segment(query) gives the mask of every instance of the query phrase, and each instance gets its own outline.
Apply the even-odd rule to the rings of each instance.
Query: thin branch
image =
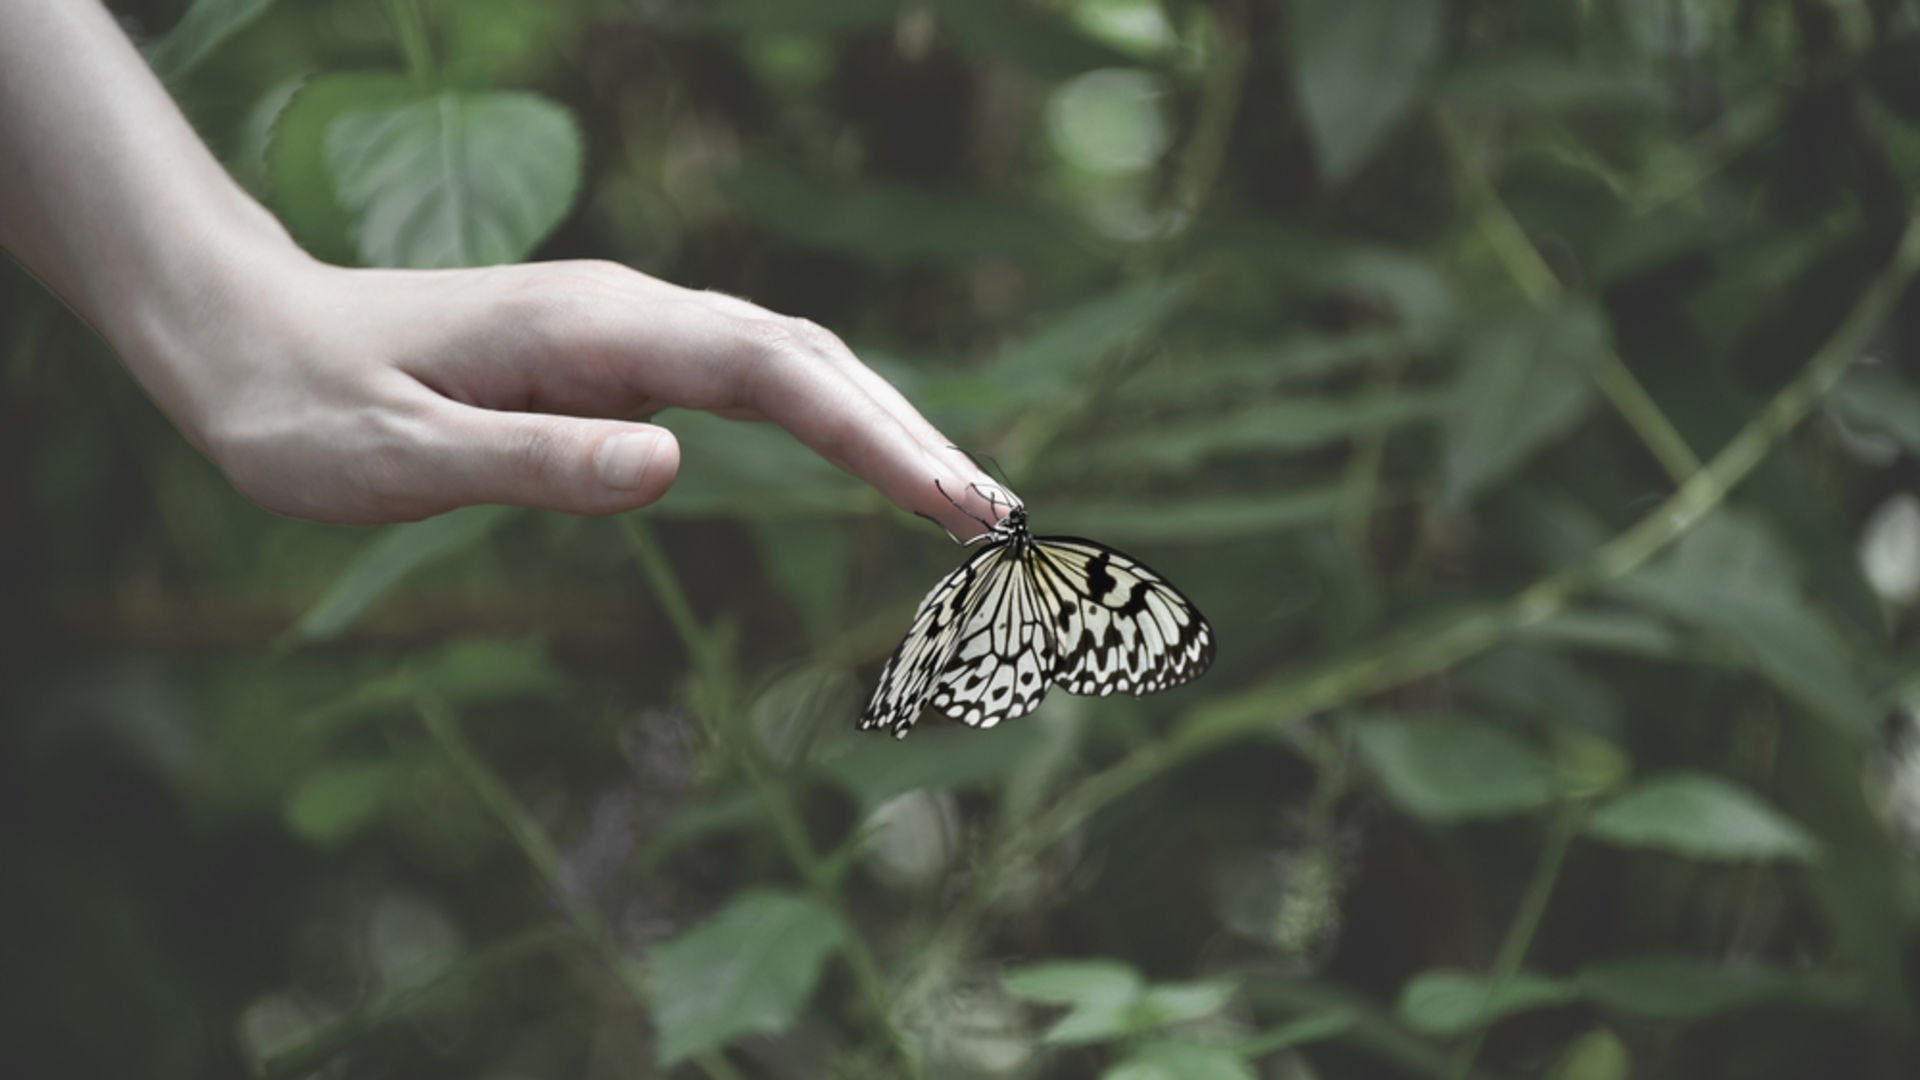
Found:
[[[1565,289],[1501,199],[1493,184],[1476,165],[1453,119],[1442,112],[1437,123],[1459,186],[1475,209],[1475,224],[1527,298],[1542,307],[1560,299]],[[1615,351],[1608,349],[1595,361],[1592,375],[1597,385],[1651,453],[1676,483],[1683,483],[1699,469],[1701,464],[1689,445]]]
[[[1577,804],[1561,806],[1550,829],[1547,840],[1496,958],[1494,971],[1486,992],[1486,1003],[1496,1002],[1502,990],[1519,972],[1534,939],[1570,847],[1584,820],[1584,808]],[[1454,1060],[1450,1072],[1451,1080],[1468,1080],[1491,1022],[1482,1018]]]

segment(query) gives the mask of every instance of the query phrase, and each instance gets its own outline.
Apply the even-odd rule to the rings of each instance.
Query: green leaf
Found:
[[[1003,975],[1002,984],[1007,992],[1017,998],[1047,1004],[1066,1004],[1072,1008],[1043,1034],[1042,1041],[1054,1045],[1074,1045],[1110,1040],[1140,1029],[1135,1009],[1145,988],[1142,978],[1130,967],[1112,960],[1052,962],[1016,969]]]
[[[1015,998],[1045,1004],[1085,1005],[1090,1004],[1111,1004],[1132,1005],[1144,991],[1144,982],[1134,969],[1118,960],[1074,960],[1041,963],[1014,968],[1002,973],[1002,987]]]
[[[1552,649],[1517,644],[1498,648],[1463,666],[1457,679],[1479,699],[1497,707],[1508,715],[1530,719],[1544,725],[1574,727],[1596,734],[1613,735],[1620,730],[1621,705],[1611,684]]]
[[[1595,1029],[1583,1033],[1568,1044],[1548,1074],[1549,1080],[1629,1080],[1632,1074],[1632,1061],[1630,1053],[1620,1038],[1608,1029]]]
[[[1277,226],[1264,221],[1243,219],[1223,223],[1213,242],[1224,251],[1249,264],[1249,271],[1278,278],[1278,284],[1296,287],[1316,298],[1326,296],[1388,309],[1407,347],[1427,347],[1438,343],[1453,331],[1459,315],[1458,302],[1447,276],[1424,254],[1384,245],[1354,241],[1351,237]]]
[[[805,897],[773,891],[755,891],[737,895],[720,913],[672,941],[649,950],[646,963],[649,1007],[658,1033],[657,1060],[664,1067],[718,1049],[738,1036],[779,1034],[789,1029],[810,997],[826,958],[840,945],[843,930],[834,916]]]
[[[327,164],[327,134],[335,119],[346,113],[401,105],[418,97],[417,87],[404,75],[382,74],[338,74],[319,76],[302,85],[275,119],[266,152],[266,169],[273,207],[296,240],[318,258],[351,265],[356,259],[349,217],[336,197]]]
[[[1398,717],[1356,720],[1351,724],[1361,756],[1391,799],[1404,810],[1423,819],[1440,823],[1509,816],[1534,810],[1553,802],[1556,792],[1555,777],[1545,760],[1524,742],[1496,725],[1465,718],[1439,716],[1420,718]]]
[[[368,546],[355,562],[305,614],[291,632],[293,640],[309,642],[325,640],[344,632],[382,595],[404,577],[426,565],[460,551],[484,539],[512,514],[510,507],[478,506],[457,510],[421,521],[389,528]]]
[[[1141,281],[1089,300],[1055,317],[1037,331],[1007,347],[985,372],[987,377],[1025,397],[1040,393],[1082,392],[1105,358],[1148,335],[1187,300],[1191,291],[1188,278]]]
[[[566,214],[579,184],[583,152],[579,132],[569,111],[533,94],[510,92],[471,94],[443,92],[407,104],[359,109],[338,115],[326,131],[326,160],[339,201],[352,221],[352,234],[362,261],[372,266],[430,268],[491,265],[522,260]]]
[[[145,44],[142,51],[155,73],[163,82],[174,83],[187,74],[224,41],[256,19],[270,6],[272,0],[195,0],[186,12],[168,32]]]
[[[1920,456],[1920,390],[1884,366],[1873,368],[1862,368],[1852,371],[1834,390],[1826,403],[1831,414],[1854,430],[1872,432],[1894,439],[1911,454]]]
[[[1591,835],[1622,846],[1659,849],[1690,858],[1720,861],[1784,859],[1811,863],[1818,855],[1818,843],[1807,831],[1742,788],[1710,775],[1676,774],[1640,783],[1593,814],[1586,827]]]
[[[1158,423],[1145,430],[1135,429],[1117,437],[1092,441],[1051,455],[1048,468],[1112,471],[1186,472],[1219,455],[1263,453],[1268,456],[1316,449],[1439,416],[1445,399],[1421,391],[1395,393],[1366,393],[1344,398],[1295,397],[1238,408],[1191,421]]]
[[[1683,654],[1684,646],[1678,634],[1666,623],[1637,612],[1614,609],[1589,608],[1563,612],[1548,619],[1523,628],[1520,633],[1523,638],[1546,645],[1569,649],[1619,653],[1653,659],[1672,659]]]
[[[1327,486],[1280,492],[1246,492],[1237,495],[1178,497],[1103,501],[1079,500],[1050,503],[1036,524],[1037,532],[1095,536],[1106,541],[1204,544],[1227,539],[1272,536],[1282,531],[1333,521],[1347,506],[1348,495],[1342,488]]]
[[[1044,742],[1045,731],[1037,724],[1003,725],[988,733],[965,730],[917,730],[913,738],[899,741],[868,735],[844,739],[821,759],[819,767],[853,794],[867,811],[907,791],[929,788],[960,788],[984,786],[1008,777]]]
[[[1736,645],[1740,654],[1784,692],[1850,735],[1868,731],[1877,712],[1849,655],[1847,644],[1803,596],[1798,565],[1758,518],[1722,509],[1695,527],[1670,553],[1611,588],[1614,593],[1648,610],[1662,613]]]
[[[451,642],[428,655],[411,669],[413,687],[426,690],[451,703],[480,703],[518,698],[555,696],[565,689],[569,681],[548,659],[545,647],[538,641],[471,640]]]
[[[1340,182],[1362,166],[1420,96],[1441,50],[1444,9],[1443,0],[1296,0],[1291,5],[1290,52],[1298,96],[1317,150],[1321,174],[1331,182]]]
[[[332,848],[352,837],[381,816],[403,775],[392,761],[378,760],[331,765],[305,779],[289,796],[285,806],[285,819],[290,830],[313,844]]]
[[[1232,978],[1220,978],[1192,982],[1155,984],[1149,988],[1136,1006],[1136,1017],[1142,1027],[1159,1027],[1192,1021],[1216,1014],[1223,1009],[1239,990],[1239,980]]]
[[[1175,353],[1171,350],[1130,372],[1114,389],[1115,398],[1154,405],[1204,398],[1239,400],[1292,383],[1343,373],[1380,360],[1406,356],[1414,350],[1411,338],[1397,330],[1376,330],[1337,335],[1306,333],[1271,342],[1244,345],[1226,349]]]
[[[1796,977],[1782,971],[1741,967],[1692,958],[1672,957],[1640,957],[1588,965],[1575,976],[1585,995],[1595,1002],[1623,1013],[1655,1019],[1689,1022],[1792,992]]]
[[[1468,500],[1519,469],[1538,449],[1573,430],[1594,396],[1587,365],[1607,349],[1605,321],[1597,310],[1585,303],[1569,303],[1549,310],[1519,312],[1495,321],[1464,348],[1465,361],[1443,431],[1443,469],[1448,498],[1456,503]]]
[[[1645,68],[1592,63],[1544,53],[1525,53],[1480,59],[1458,65],[1449,72],[1441,91],[1450,106],[1497,109],[1504,114],[1513,112],[1552,113],[1657,107],[1663,87],[1655,74]]]
[[[1232,1051],[1224,1047],[1187,1042],[1155,1041],[1143,1044],[1123,1061],[1102,1074],[1102,1080],[1257,1080],[1256,1073]]]
[[[1405,985],[1396,1004],[1399,1015],[1409,1026],[1429,1034],[1448,1036],[1463,1034],[1513,1013],[1565,1003],[1579,996],[1574,984],[1522,972],[1495,985],[1486,976],[1448,970],[1431,970],[1417,975]]]
[[[885,264],[992,257],[1035,259],[1054,257],[1073,246],[1073,229],[1062,219],[1034,204],[975,196],[956,195],[899,186],[812,177],[769,166],[749,166],[730,176],[721,187],[728,202],[763,228],[801,244],[850,253]]]
[[[933,0],[932,6],[945,26],[969,52],[1019,65],[1044,78],[1063,78],[1094,69],[1131,64],[1129,56],[1087,35],[1049,9],[1019,0]]]

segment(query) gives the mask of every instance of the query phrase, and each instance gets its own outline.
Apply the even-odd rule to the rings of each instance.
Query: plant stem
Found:
[[[1438,124],[1458,185],[1475,208],[1475,224],[1528,299],[1542,307],[1562,298],[1565,289],[1501,199],[1493,184],[1475,165],[1456,124],[1443,112]],[[1698,457],[1620,357],[1610,348],[1596,359],[1591,377],[1674,482],[1683,483],[1701,467]]]
[[[834,870],[815,850],[800,811],[751,731],[728,731],[728,722],[734,713],[732,680],[723,668],[721,651],[712,634],[700,625],[663,550],[638,515],[628,514],[619,519],[627,542],[638,565],[694,662],[696,680],[703,685],[697,699],[706,716],[701,717],[711,737],[727,736],[726,743],[737,756],[788,857],[805,882],[812,897],[841,923],[842,952],[862,999],[881,1029],[890,1048],[912,1079],[923,1076],[921,1064],[893,1020],[889,990],[881,967],[840,900]]]
[[[1586,564],[1544,577],[1497,606],[1463,614],[1430,631],[1304,676],[1276,680],[1195,710],[1170,737],[1145,744],[1079,784],[1023,832],[1011,835],[985,862],[968,897],[955,907],[931,942],[929,967],[936,969],[966,945],[1005,875],[1070,833],[1102,807],[1201,754],[1238,738],[1270,734],[1313,714],[1446,669],[1564,610],[1579,593],[1628,575],[1695,526],[1719,505],[1839,379],[1920,269],[1920,205],[1916,208],[1891,260],[1801,372],[1744,425],[1709,463],[1697,471],[1655,510],[1602,546]]]
[[[543,829],[500,777],[484,761],[466,738],[452,709],[438,699],[423,695],[416,699],[416,709],[425,729],[457,773],[512,838],[549,892],[560,904],[570,922],[622,984],[637,1005],[646,1007],[648,996],[640,964],[619,945],[616,937],[597,911],[574,894],[565,881],[560,853]],[[731,1080],[739,1075],[721,1054],[711,1052],[695,1060],[713,1080]]]
[[[1517,975],[1532,944],[1572,842],[1584,819],[1584,809],[1576,804],[1561,806],[1550,827],[1545,845],[1497,955],[1486,998],[1487,1003],[1495,1002],[1504,986]],[[1451,1080],[1468,1080],[1491,1021],[1483,1019],[1454,1059],[1450,1071]]]
[[[423,0],[386,0],[386,11],[407,64],[409,73],[416,82],[425,85],[431,82],[434,70],[434,65],[426,27],[425,13],[422,9]]]

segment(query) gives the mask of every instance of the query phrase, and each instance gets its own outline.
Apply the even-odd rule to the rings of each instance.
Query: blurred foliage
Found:
[[[10,633],[0,785],[10,820],[5,1060],[54,1076],[889,1077],[1910,1077],[1920,1070],[1920,652],[1920,393],[1911,201],[1920,194],[1920,14],[1897,0],[131,0],[113,5],[212,146],[315,253],[347,264],[429,266],[595,256],[829,324],[962,444],[1002,463],[1041,527],[1125,544],[1181,584],[1219,628],[1221,660],[1199,684],[1140,701],[1053,696],[1034,717],[987,733],[925,725],[902,744],[850,730],[878,661],[956,550],[773,430],[672,413],[686,468],[659,507],[614,524],[486,507],[384,532],[298,525],[251,508],[171,432],[79,326],[16,272],[0,282]]]

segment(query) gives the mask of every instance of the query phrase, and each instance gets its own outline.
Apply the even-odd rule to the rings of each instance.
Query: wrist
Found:
[[[207,426],[265,351],[285,347],[272,341],[273,327],[284,319],[301,280],[325,269],[295,244],[278,222],[262,207],[235,190],[238,205],[202,219],[203,224],[146,245],[138,274],[116,276],[130,287],[118,296],[90,298],[90,309],[84,312],[132,373],[189,440],[205,451]]]

